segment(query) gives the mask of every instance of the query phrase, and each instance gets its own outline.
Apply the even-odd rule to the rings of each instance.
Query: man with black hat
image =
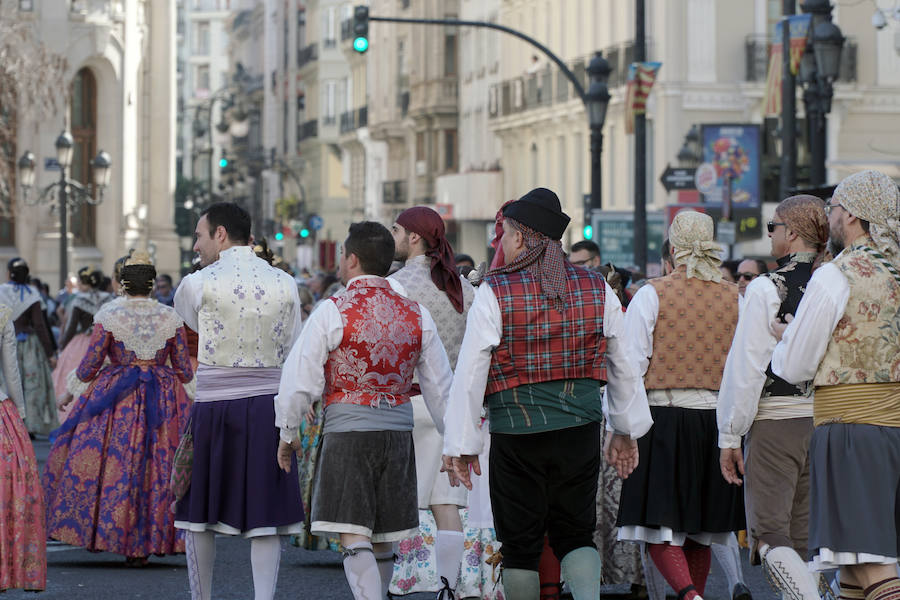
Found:
[[[482,449],[481,405],[487,403],[491,430],[490,493],[497,534],[502,544],[504,588],[508,599],[537,599],[539,591],[538,567],[545,532],[576,600],[598,598],[601,564],[592,537],[596,521],[595,504],[600,458],[601,384],[606,381],[609,394],[608,424],[614,432],[607,445],[607,456],[625,478],[637,464],[636,439],[648,431],[652,423],[647,406],[631,405],[640,379],[624,355],[621,338],[623,318],[619,299],[598,273],[575,267],[564,258],[560,240],[569,221],[553,191],[539,187],[504,208],[501,241],[505,264],[490,271],[477,290],[469,315],[445,416],[444,465],[454,479],[471,489],[470,471],[481,474],[478,456]]]
[[[391,227],[395,245],[394,260],[406,262],[404,266],[388,278],[395,290],[425,306],[434,320],[438,335],[447,353],[450,364],[454,368],[466,326],[466,315],[474,297],[474,287],[457,272],[453,250],[446,237],[443,218],[430,207],[418,206],[403,211]],[[442,437],[433,423],[421,394],[411,397],[414,419],[413,438],[416,461],[418,506],[420,510],[431,509],[437,528],[435,539],[435,564],[444,597],[452,598],[455,591],[463,554],[465,537],[458,508],[466,506],[467,494],[465,488],[450,486],[447,477],[441,474]]]

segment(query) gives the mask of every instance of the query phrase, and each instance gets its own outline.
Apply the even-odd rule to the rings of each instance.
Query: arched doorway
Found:
[[[70,117],[71,131],[74,141],[74,149],[70,177],[87,186],[92,181],[91,162],[97,151],[97,88],[95,76],[88,68],[81,68],[73,79]],[[96,206],[84,203],[71,210],[70,228],[75,246],[96,246]]]

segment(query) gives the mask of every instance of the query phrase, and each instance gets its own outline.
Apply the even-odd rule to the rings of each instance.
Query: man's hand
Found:
[[[73,400],[74,398],[72,394],[68,392],[58,397],[56,404],[58,409],[61,410],[65,409]]]
[[[626,479],[639,464],[639,457],[637,441],[630,438],[630,436],[619,434],[612,434],[607,436],[604,451],[604,455],[607,463],[615,467],[620,477]]]
[[[301,444],[299,438],[296,438],[289,444],[280,439],[279,446],[277,452],[277,461],[280,468],[287,473],[291,473],[291,455],[296,452],[299,452],[301,448]]]
[[[771,323],[772,330],[775,337],[778,341],[782,341],[783,334],[786,329],[788,324],[793,320],[793,314],[785,314],[783,322],[777,318]]]
[[[471,475],[471,471],[477,475],[481,475],[480,463],[477,455],[466,455],[459,457],[451,457],[444,455],[442,458],[442,466],[441,471],[447,472],[451,486],[457,487],[461,484],[465,486],[468,490],[472,490]]]
[[[317,406],[319,401],[311,402],[305,414],[305,419],[307,424],[311,425],[315,419]]]
[[[742,452],[741,448],[722,448],[720,452],[720,466],[723,477],[729,484],[742,485],[742,480],[738,474],[744,476],[744,466]]]

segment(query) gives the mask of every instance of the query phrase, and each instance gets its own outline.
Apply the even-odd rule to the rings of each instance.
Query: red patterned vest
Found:
[[[542,294],[540,282],[534,275],[525,270],[509,274],[489,274],[484,280],[491,288],[498,300],[503,323],[500,344],[494,349],[485,394],[490,394],[523,385],[550,381],[587,378],[606,382],[606,340],[603,333],[603,317],[605,302],[605,283],[601,275],[585,269],[577,268],[566,262],[567,294],[563,312],[557,311],[552,302]]]
[[[409,402],[415,366],[421,353],[422,321],[418,304],[397,294],[383,278],[366,277],[352,282],[345,291],[331,298],[340,312],[343,324],[343,337],[339,346],[330,353],[325,365],[325,405],[344,403],[376,407],[383,402],[392,407]]]

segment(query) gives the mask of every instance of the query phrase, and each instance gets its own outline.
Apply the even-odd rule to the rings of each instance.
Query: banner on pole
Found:
[[[639,114],[645,114],[648,97],[662,63],[658,62],[645,62],[643,63],[633,63],[629,66],[626,87],[625,110],[625,116],[626,134],[634,134],[634,115]]]
[[[781,112],[781,92],[783,77],[783,33],[784,19],[776,24],[775,31],[775,37],[771,46],[766,82],[764,105],[764,116],[779,116]],[[808,41],[811,23],[811,15],[806,13],[801,15],[792,15],[787,18],[789,26],[789,67],[792,74],[796,75]]]

